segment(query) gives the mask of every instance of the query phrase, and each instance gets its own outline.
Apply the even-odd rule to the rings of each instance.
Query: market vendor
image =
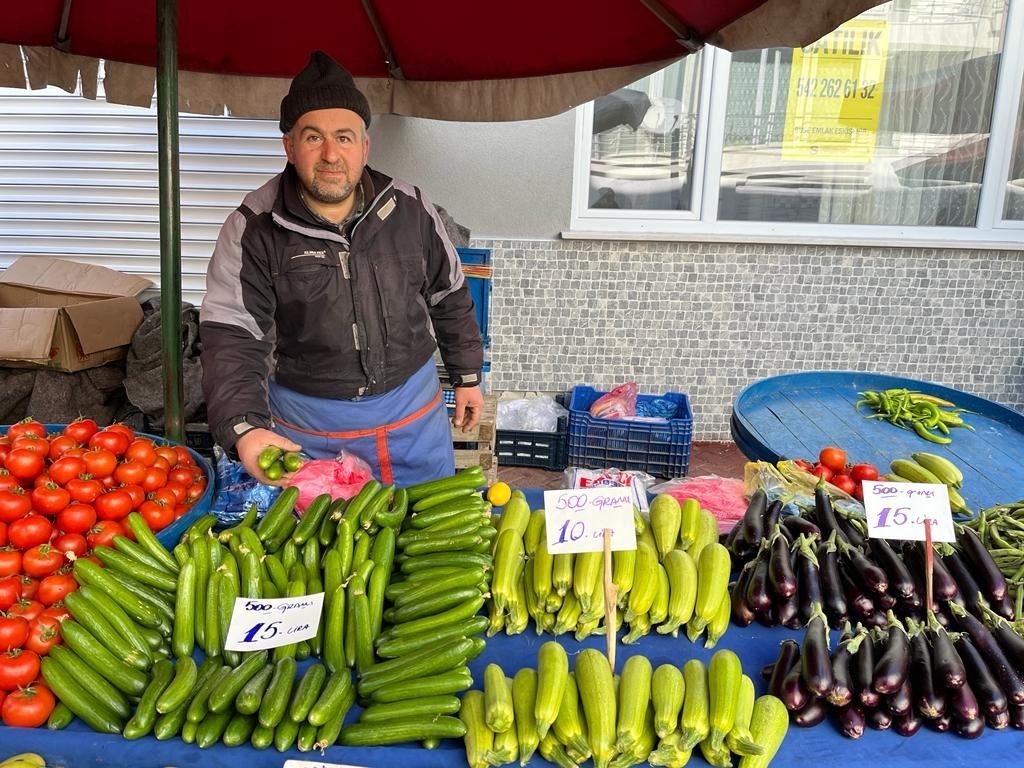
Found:
[[[284,171],[247,196],[222,226],[208,269],[206,294],[201,309],[203,384],[210,428],[219,445],[234,451],[251,475],[266,480],[256,461],[267,444],[303,451],[315,458],[332,458],[343,448],[367,461],[382,482],[406,485],[454,473],[451,430],[433,356],[438,347],[455,392],[454,425],[468,431],[478,422],[484,404],[479,383],[483,360],[482,341],[460,260],[435,208],[418,187],[369,168],[371,107],[349,73],[323,52],[317,51],[294,79],[281,104],[280,125],[287,162]]]

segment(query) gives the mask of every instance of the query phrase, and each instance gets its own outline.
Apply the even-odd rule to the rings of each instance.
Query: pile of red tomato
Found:
[[[820,451],[817,464],[803,459],[796,459],[794,463],[806,471],[823,479],[859,501],[863,501],[861,481],[870,481],[879,479],[878,469],[873,464],[863,463],[849,464],[845,450],[832,446],[827,446]]]
[[[0,440],[0,719],[7,725],[24,726],[39,725],[54,707],[54,697],[39,678],[40,660],[60,638],[61,621],[68,616],[61,600],[78,586],[70,572],[75,558],[88,557],[93,546],[111,546],[115,535],[133,537],[123,519],[136,510],[154,531],[161,530],[190,509],[206,490],[207,476],[185,447],[160,445],[119,423],[101,429],[93,419],[82,418],[66,426],[61,433],[48,435],[43,424],[30,418],[11,426]]]

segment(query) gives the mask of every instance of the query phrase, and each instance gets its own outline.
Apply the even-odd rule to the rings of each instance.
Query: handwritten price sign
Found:
[[[603,530],[608,527],[612,532],[611,545],[612,550],[636,549],[636,542],[633,515],[634,503],[632,490],[627,487],[599,487],[587,489],[570,489],[544,492],[548,551],[552,554],[597,551],[603,550]]]
[[[930,520],[931,536],[933,541],[955,542],[955,538],[947,486],[940,484],[901,483],[886,481],[863,481],[864,504],[870,537],[877,538],[925,541],[925,520]]]
[[[315,637],[321,619],[324,593],[320,593],[294,598],[236,598],[225,642],[226,650],[251,651],[273,648],[298,642]]]

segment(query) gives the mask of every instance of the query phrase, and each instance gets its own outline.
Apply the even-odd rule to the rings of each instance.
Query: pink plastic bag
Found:
[[[373,478],[370,467],[361,459],[343,450],[336,459],[312,460],[305,463],[288,481],[287,487],[299,487],[299,497],[296,507],[301,514],[318,495],[329,493],[333,499],[343,498],[349,499],[356,495],[366,482]]]
[[[711,512],[717,520],[720,533],[730,531],[738,519],[742,518],[749,504],[743,494],[743,484],[741,480],[708,475],[674,480],[650,489],[651,493],[666,493],[676,498],[680,503],[691,498],[697,500],[703,508]]]
[[[590,407],[590,415],[599,418],[629,418],[636,415],[636,407],[638,388],[636,382],[626,382],[598,398]]]

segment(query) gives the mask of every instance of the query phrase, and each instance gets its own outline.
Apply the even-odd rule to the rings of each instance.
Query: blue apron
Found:
[[[343,449],[366,461],[382,483],[406,486],[455,474],[454,453],[450,422],[438,380],[434,361],[430,360],[405,383],[386,393],[347,400],[326,399],[304,395],[270,381],[269,392],[275,431],[301,445],[305,453],[316,459],[333,458]]]

